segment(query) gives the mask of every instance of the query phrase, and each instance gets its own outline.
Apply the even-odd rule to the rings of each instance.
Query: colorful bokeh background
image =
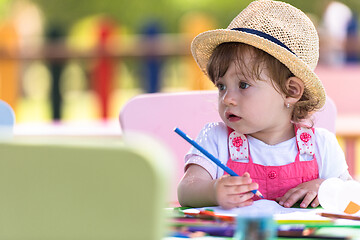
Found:
[[[29,122],[80,121],[117,118],[122,105],[132,96],[145,92],[157,92],[210,89],[214,88],[198,69],[190,54],[189,46],[192,38],[202,31],[217,28],[224,28],[250,1],[226,0],[222,1],[208,0],[143,0],[139,1],[81,0],[0,0],[0,98],[9,103],[15,111],[17,123]],[[352,12],[354,29],[352,35],[339,40],[332,36],[331,29],[327,28],[325,21],[325,11],[331,1],[324,0],[312,1],[305,0],[299,1],[286,1],[307,13],[318,28],[321,41],[321,56],[319,65],[330,67],[357,66],[359,53],[357,34],[357,13],[360,8],[359,0],[343,1]],[[336,58],[329,57],[334,51],[342,51],[347,56],[340,55]],[[340,114],[343,107],[339,106]]]
[[[15,112],[17,125],[36,123],[45,124],[74,122],[79,123],[98,121],[113,121],[118,123],[118,115],[123,105],[131,98],[141,93],[164,92],[174,92],[215,89],[200,71],[190,54],[190,42],[200,32],[217,28],[225,28],[236,15],[252,1],[248,0],[143,0],[135,1],[115,0],[0,0],[0,98],[10,104]],[[360,1],[356,0],[333,1],[329,0],[284,0],[304,11],[313,21],[318,31],[320,39],[320,59],[316,71],[325,86],[328,96],[334,100],[338,110],[337,127],[337,136],[350,162],[352,174],[360,176],[360,97],[358,93],[360,89],[360,44],[358,27],[359,23]]]

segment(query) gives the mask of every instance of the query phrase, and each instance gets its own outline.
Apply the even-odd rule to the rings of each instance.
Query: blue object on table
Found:
[[[236,229],[234,239],[241,240],[251,240],[256,239],[271,240],[275,239],[276,233],[276,226],[272,217],[273,216],[241,216],[241,215],[237,217]]]

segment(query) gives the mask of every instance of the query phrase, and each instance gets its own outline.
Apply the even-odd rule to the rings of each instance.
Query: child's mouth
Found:
[[[238,121],[242,118],[236,115],[231,113],[227,113],[226,116],[227,119],[231,122],[232,122]]]

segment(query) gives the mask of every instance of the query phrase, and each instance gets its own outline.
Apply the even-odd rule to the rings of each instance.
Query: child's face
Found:
[[[260,139],[267,136],[265,134],[271,134],[278,130],[279,131],[284,127],[289,127],[291,116],[284,103],[285,96],[275,89],[271,80],[268,76],[266,68],[263,68],[260,75],[261,80],[255,79],[251,76],[245,76],[239,67],[234,60],[230,65],[225,75],[217,80],[215,83],[219,90],[219,114],[226,125],[238,132],[244,134],[250,134]],[[251,67],[250,53],[245,53],[243,66]]]

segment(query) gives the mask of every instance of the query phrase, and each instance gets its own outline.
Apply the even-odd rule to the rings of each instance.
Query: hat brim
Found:
[[[239,42],[247,44],[262,50],[273,56],[286,66],[297,77],[303,80],[306,89],[319,101],[317,106],[319,109],[324,106],[326,99],[326,94],[323,85],[318,77],[313,70],[305,62],[285,48],[273,42],[259,36],[253,34],[226,29],[218,29],[200,33],[193,41],[191,45],[191,51],[195,60],[203,72],[206,73],[206,67],[213,51],[219,44],[227,42]]]

